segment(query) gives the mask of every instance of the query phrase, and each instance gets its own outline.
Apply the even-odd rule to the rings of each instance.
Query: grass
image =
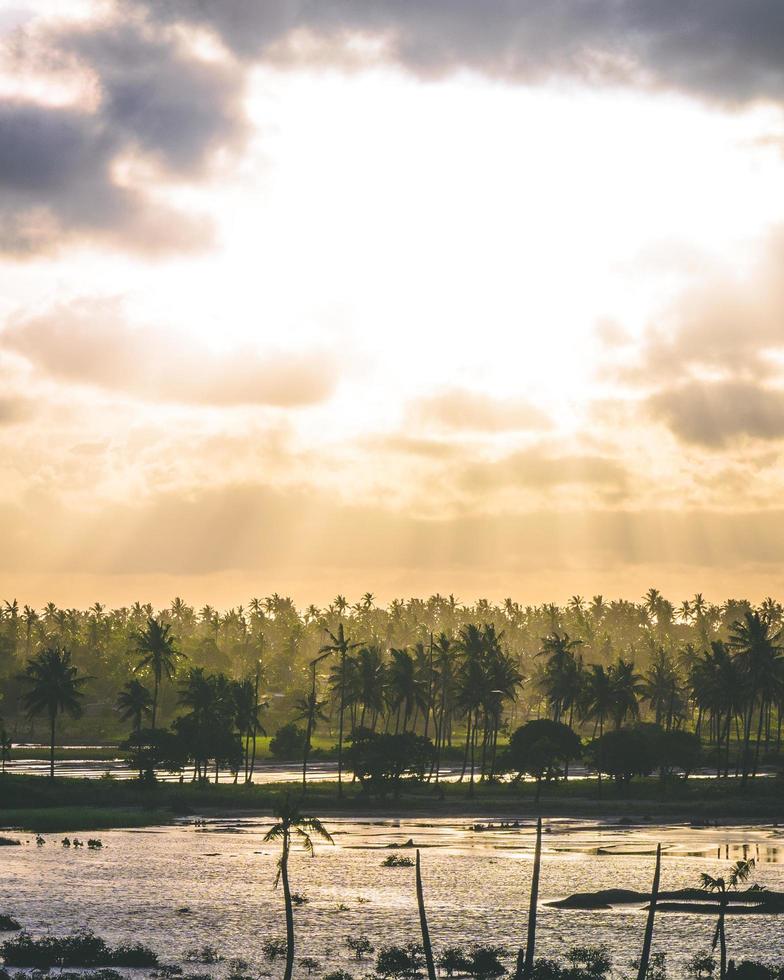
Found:
[[[172,821],[171,810],[157,809],[106,807],[89,806],[61,806],[0,809],[0,828],[21,830],[39,833],[52,833],[138,827],[163,824]]]
[[[634,780],[623,795],[605,779],[600,798],[596,780],[574,779],[544,787],[538,806],[534,799],[534,784],[476,784],[474,798],[469,798],[467,784],[404,784],[399,798],[373,799],[362,795],[358,784],[345,783],[343,799],[339,799],[335,780],[309,784],[307,808],[315,812],[352,815],[395,813],[405,814],[486,816],[512,814],[517,816],[550,815],[668,819],[673,818],[734,820],[779,819],[784,801],[784,780],[777,778],[758,779],[742,789],[739,781],[713,779],[661,781],[655,778]],[[164,823],[177,815],[208,812],[269,811],[284,791],[300,792],[301,783],[248,785],[176,783],[142,784],[135,780],[77,779],[7,774],[0,779],[0,826],[15,826],[34,831],[83,830]]]

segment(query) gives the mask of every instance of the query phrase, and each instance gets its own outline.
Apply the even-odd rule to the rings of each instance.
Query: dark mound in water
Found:
[[[616,905],[650,903],[651,893],[624,889],[605,889],[593,892],[577,893],[560,900],[545,902],[548,906],[557,908],[591,910],[608,909]],[[784,893],[753,887],[746,890],[727,894],[728,912],[739,914],[757,913],[772,914],[784,912]],[[718,906],[718,898],[712,899],[700,888],[659,892],[657,909],[663,911],[675,911],[702,914],[709,912],[714,915]]]
[[[0,914],[0,931],[17,931],[21,929],[20,923],[10,915]]]

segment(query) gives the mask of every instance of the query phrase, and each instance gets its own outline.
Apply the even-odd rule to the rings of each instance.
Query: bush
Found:
[[[186,962],[206,965],[212,965],[220,962],[222,958],[214,947],[207,945],[202,947],[192,949],[185,953],[184,958]]]
[[[272,938],[264,941],[262,945],[262,951],[266,959],[273,963],[278,957],[287,955],[287,943],[285,939],[279,938]]]
[[[0,954],[6,966],[46,969],[56,966],[115,966],[142,967],[157,966],[158,957],[152,950],[139,944],[118,946],[114,951],[108,947],[104,940],[88,931],[83,931],[67,937],[46,937],[36,940],[24,931],[16,938],[0,944]]]
[[[300,967],[306,970],[308,977],[316,970],[320,969],[320,962],[312,957],[303,957],[298,960]]]
[[[382,862],[382,867],[411,867],[414,865],[414,861],[408,856],[400,856],[393,854],[385,858]]]
[[[686,966],[687,975],[694,980],[711,980],[715,973],[717,963],[715,957],[709,951],[696,954],[687,961]]]
[[[366,955],[370,955],[375,951],[375,947],[371,943],[369,939],[366,935],[362,935],[355,937],[350,935],[346,937],[346,945],[353,954],[355,959],[359,961]]]
[[[306,731],[292,722],[280,727],[270,741],[269,750],[275,759],[284,760],[299,759],[303,754],[306,736]]]
[[[446,972],[449,978],[455,973],[467,973],[470,965],[462,947],[449,947],[442,951],[437,960],[438,965]]]
[[[641,730],[635,728],[608,732],[604,734],[592,744],[591,748],[596,766],[602,772],[610,776],[621,786],[626,786],[634,775],[647,776],[652,772],[656,764],[655,753],[649,737]]]
[[[353,975],[343,970],[336,970],[323,976],[323,980],[353,980]]]
[[[417,976],[424,962],[423,946],[411,943],[406,946],[391,946],[382,948],[378,955],[376,963],[376,972],[382,976],[389,977]]]
[[[21,929],[19,922],[10,915],[0,914],[0,931],[17,931]]]
[[[478,980],[487,980],[501,975],[506,971],[499,958],[505,954],[504,948],[489,946],[476,946],[469,951],[468,958],[467,972]]]
[[[434,746],[429,738],[409,732],[394,734],[375,732],[365,728],[357,728],[351,734],[346,755],[347,764],[354,772],[365,792],[378,795],[382,800],[390,790],[396,798],[400,794],[400,780],[406,775],[418,776],[429,767],[434,755]]]

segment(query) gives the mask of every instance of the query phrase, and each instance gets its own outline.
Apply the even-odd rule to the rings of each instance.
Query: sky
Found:
[[[651,585],[673,598],[784,595],[784,277],[784,9],[779,0],[274,0],[2,0],[0,12],[0,596],[32,604],[165,603],[175,595],[224,607],[276,591],[305,604],[372,591],[380,600],[437,592],[536,603],[581,594],[638,598]]]

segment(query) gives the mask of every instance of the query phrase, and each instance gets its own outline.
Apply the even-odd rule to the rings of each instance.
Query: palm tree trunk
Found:
[[[532,976],[534,963],[538,893],[541,858],[542,821],[540,816],[537,821],[536,837],[529,909],[525,955],[523,963],[522,973],[516,976],[515,980],[528,980]],[[520,961],[518,957],[518,969]]]
[[[726,944],[725,927],[724,929],[726,902],[722,897],[720,907],[718,924],[717,929],[719,937],[720,951],[720,975],[719,980],[726,980],[727,967]]]
[[[427,966],[428,980],[437,980],[432,948],[430,940],[429,931],[424,901],[420,865],[420,852],[417,848],[416,857],[416,888],[423,947]]]
[[[657,847],[655,868],[650,902],[644,937],[643,947],[639,963],[638,980],[646,980],[650,955],[652,940],[656,907],[658,896],[660,878],[661,856],[661,843]]]
[[[50,779],[54,780],[55,771],[54,766],[56,727],[56,710],[50,710]]]
[[[287,938],[285,971],[283,980],[291,980],[293,972],[294,956],[294,929],[293,912],[287,866],[288,858],[288,837],[284,841],[281,862],[281,876],[283,884],[286,922],[286,938]]]
[[[346,656],[344,652],[341,652],[341,681],[340,694],[339,717],[339,734],[338,757],[338,797],[342,798],[342,758],[343,736],[345,698],[345,662]],[[288,976],[285,980],[289,980]]]
[[[151,723],[151,726],[154,730],[156,726],[157,709],[159,689],[160,678],[157,671],[154,676],[154,688]]]

